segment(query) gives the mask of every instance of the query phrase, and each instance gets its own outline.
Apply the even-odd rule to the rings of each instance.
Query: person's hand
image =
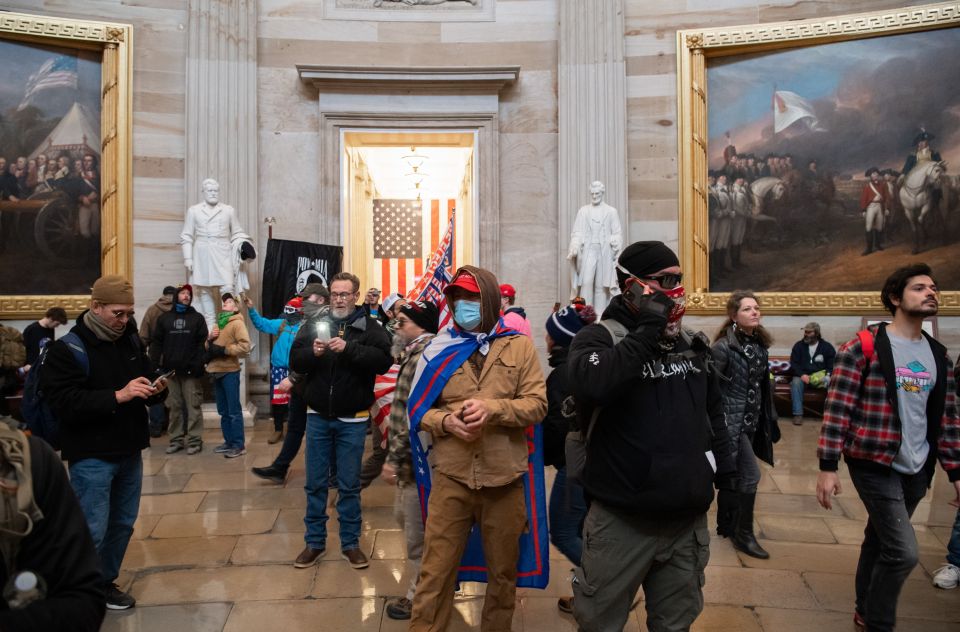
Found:
[[[27,374],[30,370],[31,369],[31,365],[30,364],[26,364],[22,367],[21,368],[21,372],[23,375]]]
[[[441,426],[444,431],[457,437],[467,442],[472,442],[479,438],[480,434],[479,430],[473,430],[469,427],[464,422],[458,413],[449,413],[443,418]]]
[[[251,308],[255,306],[251,298],[244,296],[243,299],[244,303],[247,308]]]
[[[137,398],[145,399],[157,393],[151,385],[150,380],[145,377],[137,377],[130,381],[121,390],[115,391],[115,396],[118,403],[125,403]]]
[[[343,338],[335,337],[329,340],[326,344],[327,348],[336,353],[341,353],[345,348],[347,344]]]
[[[314,339],[312,346],[313,353],[315,357],[321,357],[324,353],[326,349],[324,342],[319,339]]]
[[[381,477],[388,483],[396,485],[398,482],[398,477],[397,472],[395,467],[389,463],[385,462],[382,467],[381,473]]]
[[[575,261],[577,258],[577,253],[574,251],[568,253],[567,258],[568,260]]]
[[[281,381],[274,389],[279,392],[284,393],[290,392],[292,388],[292,383],[289,377],[284,377]]]
[[[819,504],[827,510],[832,510],[832,505],[831,496],[840,495],[842,490],[837,472],[821,471],[818,476],[816,491]]]
[[[192,259],[185,259],[184,261],[184,265],[188,271],[188,272],[192,273],[193,267],[193,263]]]
[[[801,375],[800,378],[803,384],[809,384],[810,380],[810,376],[808,375]]]
[[[948,502],[952,506],[960,508],[960,480],[958,480],[953,482],[955,489],[956,493],[956,497]]]
[[[220,330],[218,326],[216,325],[215,324],[209,334],[209,340],[214,340],[219,336]]]
[[[461,412],[462,420],[470,430],[479,433],[485,424],[489,413],[486,402],[478,399],[471,399],[464,402]]]
[[[161,392],[167,388],[168,383],[167,378],[161,378],[156,381],[154,385],[153,394]]]

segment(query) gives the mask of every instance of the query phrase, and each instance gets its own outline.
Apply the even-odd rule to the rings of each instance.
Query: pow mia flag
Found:
[[[262,297],[262,314],[268,318],[276,318],[280,316],[286,302],[304,288],[308,283],[319,282],[327,286],[331,277],[341,271],[343,247],[288,240],[270,239],[267,245],[267,252],[264,263]]]

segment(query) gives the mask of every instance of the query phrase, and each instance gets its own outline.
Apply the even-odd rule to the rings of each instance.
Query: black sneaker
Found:
[[[287,472],[287,471],[274,465],[272,465],[265,467],[253,467],[251,472],[255,475],[263,479],[279,484],[284,484]]]
[[[389,602],[386,606],[386,613],[389,618],[396,620],[407,620],[411,618],[412,610],[412,601],[406,598],[402,598]]]
[[[106,607],[110,610],[126,610],[135,606],[136,601],[131,595],[120,590],[116,583],[111,583],[106,590]]]

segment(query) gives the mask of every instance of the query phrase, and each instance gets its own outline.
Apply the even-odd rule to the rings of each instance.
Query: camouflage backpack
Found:
[[[0,418],[0,552],[9,577],[14,576],[16,556],[22,539],[31,533],[36,523],[44,516],[34,501],[32,482],[31,457],[27,436],[17,428],[16,423],[11,417]]]
[[[21,332],[14,328],[2,325],[0,325],[0,368],[4,368],[9,369],[22,367],[26,362],[26,350]]]

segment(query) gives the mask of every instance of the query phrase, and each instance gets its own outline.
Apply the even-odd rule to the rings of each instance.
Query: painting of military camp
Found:
[[[932,265],[944,290],[960,288],[960,116],[960,90],[955,63],[960,55],[960,29],[952,28],[714,58],[708,66],[708,183],[709,277],[711,293],[746,287],[767,292],[876,291],[891,268],[920,259]]]
[[[0,56],[7,62],[0,66],[0,295],[62,295],[85,294],[100,273],[100,187],[101,53],[11,40],[0,40]]]

